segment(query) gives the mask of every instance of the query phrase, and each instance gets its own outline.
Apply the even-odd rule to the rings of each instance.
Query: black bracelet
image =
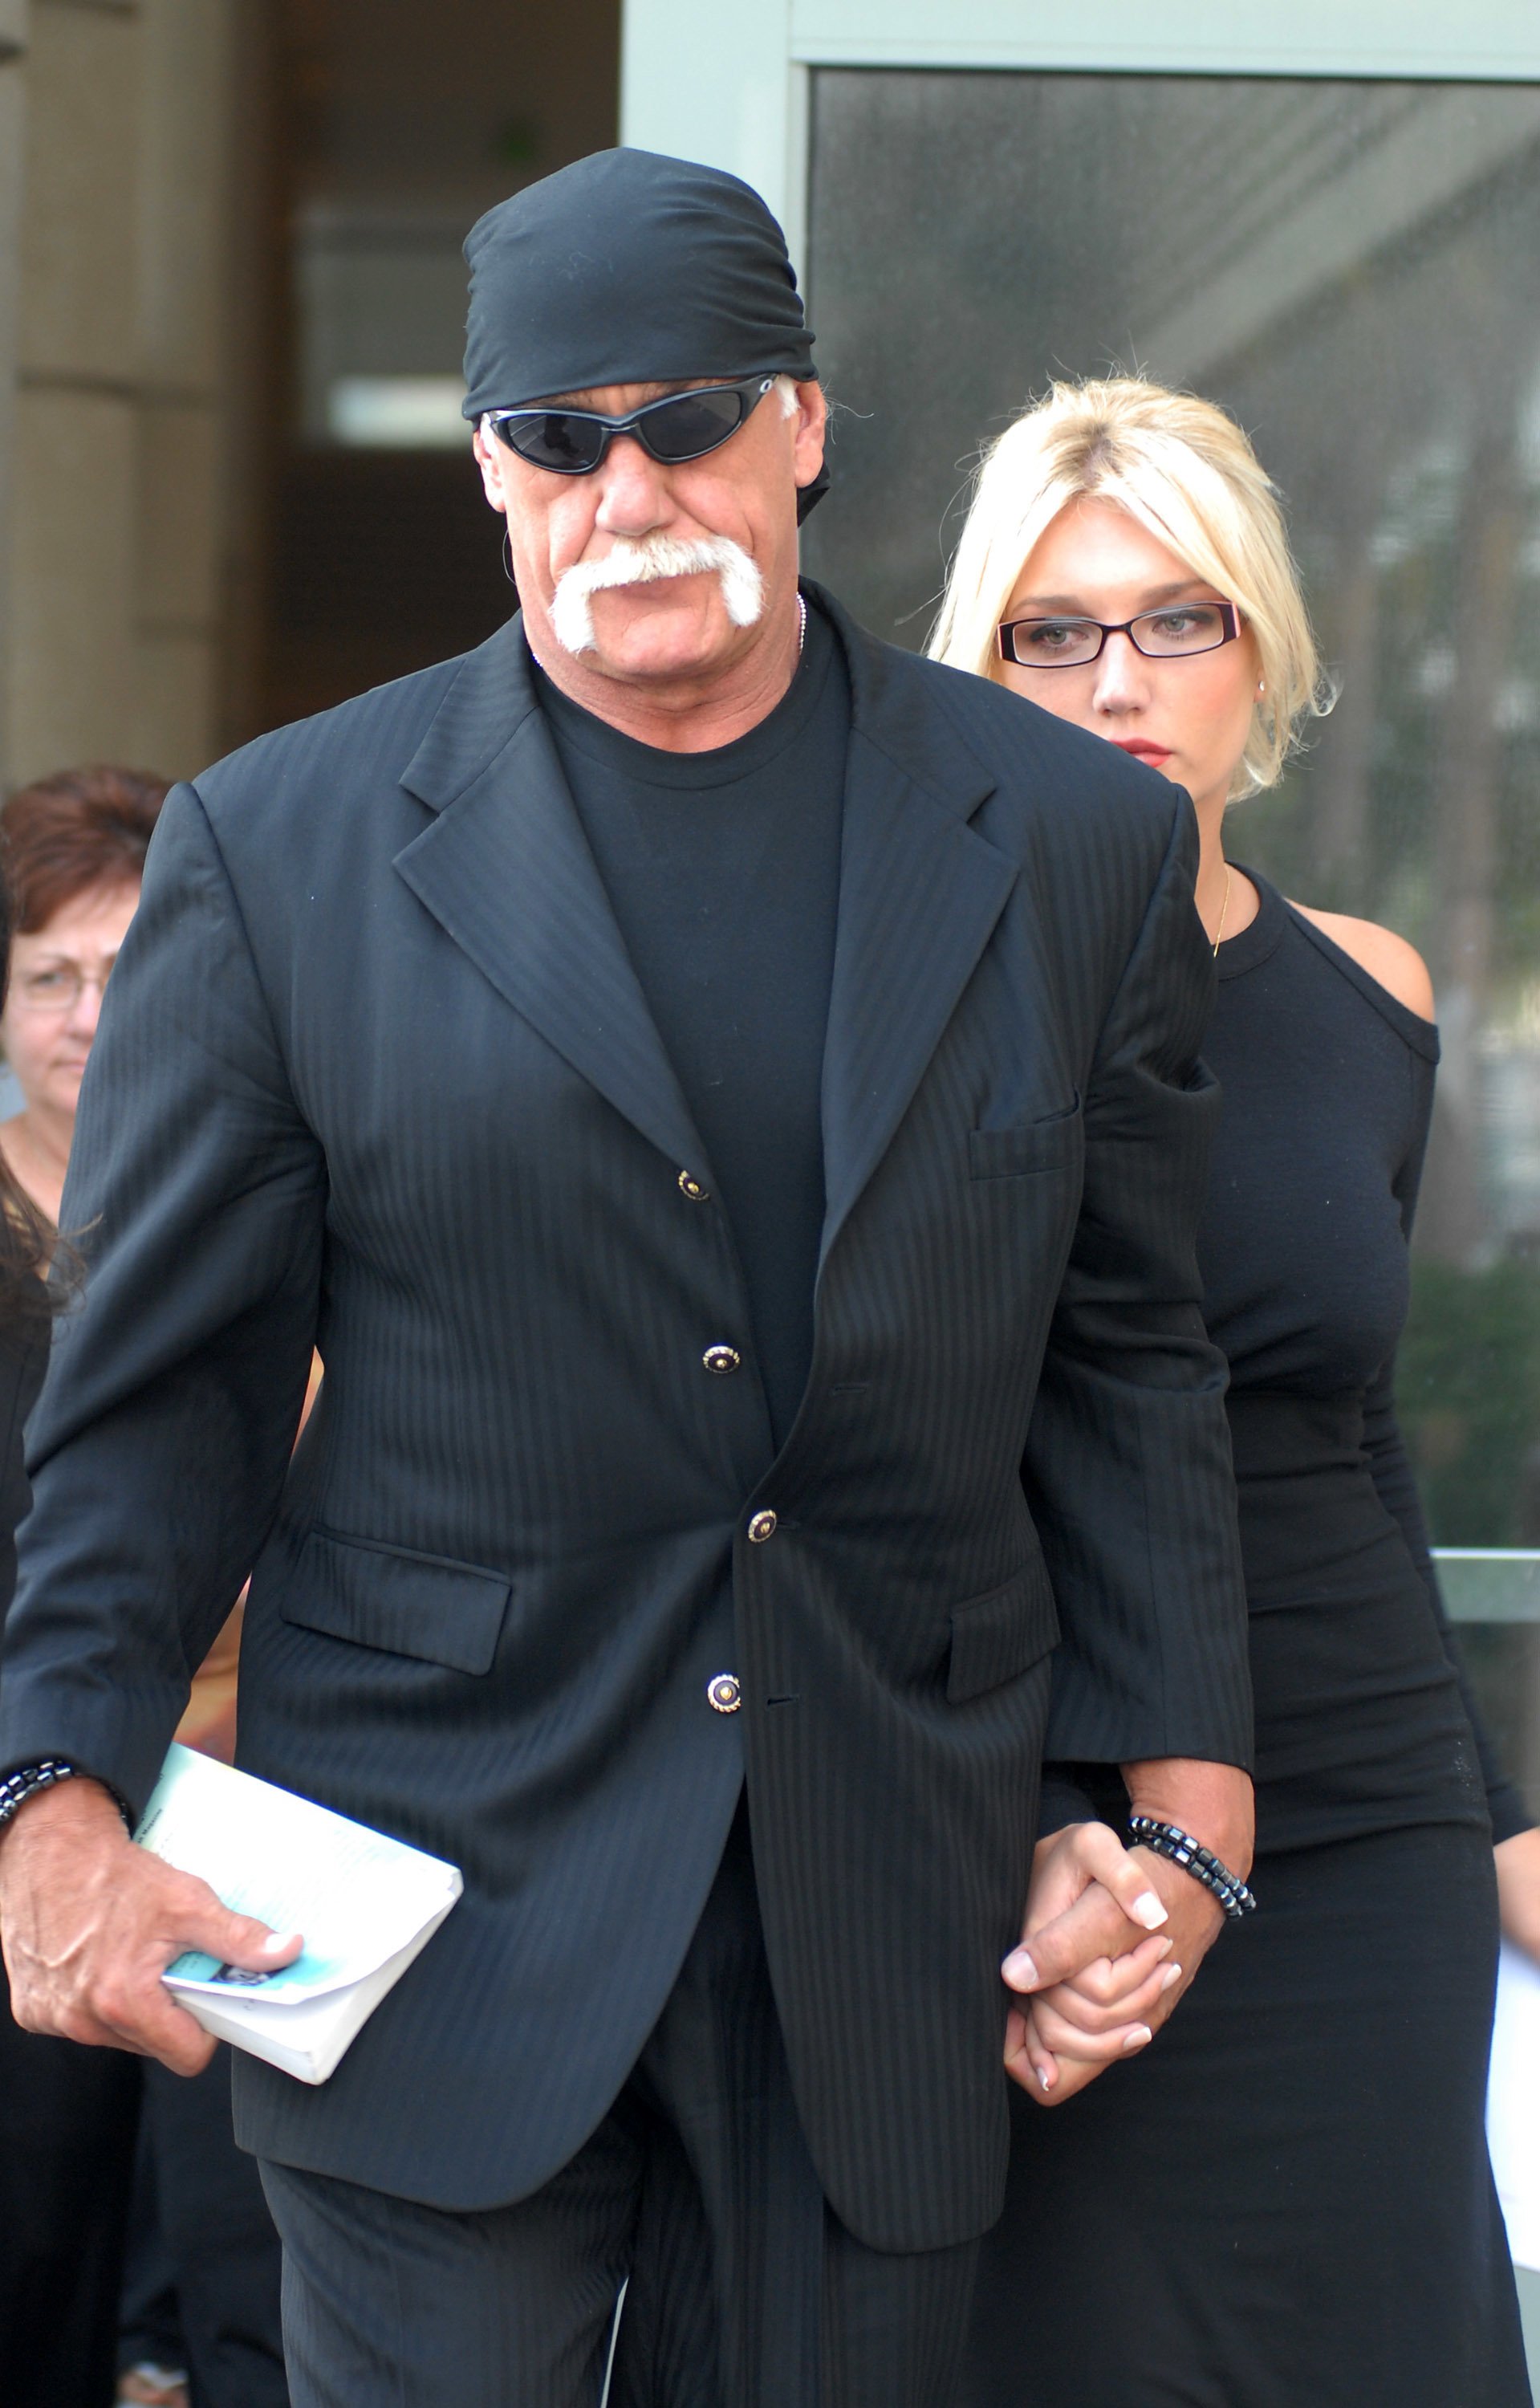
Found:
[[[75,1767],[62,1759],[45,1758],[12,1774],[0,1786],[0,1829],[8,1824],[22,1804],[38,1792],[75,1776]]]
[[[1228,1918],[1238,1921],[1255,1910],[1257,1902],[1252,1891],[1201,1842],[1176,1826],[1135,1812],[1128,1815],[1129,1846],[1142,1845],[1179,1866],[1214,1896]]]
[[[14,1818],[21,1806],[36,1795],[64,1781],[79,1776],[78,1769],[65,1760],[49,1757],[18,1770],[0,1784],[0,1830]],[[132,1837],[134,1826],[128,1809],[121,1799],[108,1790]]]

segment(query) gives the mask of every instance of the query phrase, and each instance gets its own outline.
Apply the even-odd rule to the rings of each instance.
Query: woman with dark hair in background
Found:
[[[0,2402],[13,2408],[103,2408],[114,2400],[179,2408],[287,2408],[278,2314],[279,2250],[253,2163],[234,2147],[225,2051],[191,2082],[125,2056],[19,2032],[7,2014],[0,2034]],[[168,782],[147,773],[93,766],[42,779],[14,793],[0,810],[0,854],[14,927],[10,988],[0,1015],[0,1043],[21,1093],[21,1109],[0,1125],[0,1171],[43,1268],[53,1247],[78,1098],[107,983],[139,900],[144,861]],[[233,1744],[238,1607],[195,1681],[178,1738],[227,1760]],[[40,1334],[28,1363],[27,1408],[40,1380],[47,1345]],[[33,1271],[34,1319],[46,1330],[45,1289]],[[24,1503],[17,1415],[13,1432],[18,1512]],[[130,2271],[119,2329],[125,2232]],[[11,1593],[8,1555],[1,1595]],[[9,1550],[13,1519],[0,1532]]]
[[[109,973],[138,901],[146,853],[168,782],[149,774],[98,767],[59,773],[16,791],[0,811],[0,855],[14,913],[12,982],[0,1021],[0,1043],[23,1097],[21,1111],[0,1125],[0,1155],[38,1211],[56,1226],[82,1079]]]

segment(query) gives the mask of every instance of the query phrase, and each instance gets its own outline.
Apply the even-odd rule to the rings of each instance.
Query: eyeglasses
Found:
[[[1036,669],[1089,665],[1100,657],[1108,636],[1123,633],[1142,656],[1158,659],[1189,657],[1214,650],[1239,637],[1240,618],[1236,607],[1228,602],[1199,601],[1144,611],[1126,623],[1110,624],[1066,616],[1027,618],[999,624],[998,640],[1002,659]]]
[[[20,1010],[39,1015],[74,1010],[87,986],[94,986],[99,996],[104,994],[113,966],[110,962],[99,973],[88,973],[74,964],[51,966],[21,975],[12,982],[8,999]]]
[[[490,410],[483,418],[505,446],[534,466],[563,475],[583,475],[597,469],[616,435],[630,434],[661,464],[672,466],[701,457],[723,444],[741,426],[776,381],[775,376],[760,376],[735,382],[708,386],[663,397],[621,417],[609,417],[581,409],[539,408]]]

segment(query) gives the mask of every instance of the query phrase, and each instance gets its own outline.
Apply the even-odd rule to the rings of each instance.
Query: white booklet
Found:
[[[173,1743],[135,1839],[166,1862],[204,1879],[231,1910],[305,1937],[298,1960],[271,1973],[251,1972],[192,1952],[176,1958],[163,1977],[181,2005],[206,2030],[312,2085],[325,2082],[375,2007],[421,1951],[463,1892],[459,1869],[293,1794]]]

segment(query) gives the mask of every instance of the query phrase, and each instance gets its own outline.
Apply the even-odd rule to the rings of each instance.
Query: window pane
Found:
[[[807,559],[877,631],[918,648],[927,633],[977,447],[1053,377],[1132,366],[1212,395],[1236,411],[1286,496],[1314,612],[1343,698],[1276,795],[1237,810],[1230,847],[1306,901],[1386,920],[1426,952],[1438,987],[1445,1065],[1417,1237],[1415,1312],[1402,1363],[1401,1401],[1438,1541],[1462,1550],[1540,1549],[1540,92],[1533,87],[831,70],[815,77],[809,232],[811,312],[837,414],[834,494],[808,527]],[[1449,1566],[1452,1602],[1483,1630],[1472,1651],[1536,1802],[1540,1797],[1540,1568],[1476,1557]]]

